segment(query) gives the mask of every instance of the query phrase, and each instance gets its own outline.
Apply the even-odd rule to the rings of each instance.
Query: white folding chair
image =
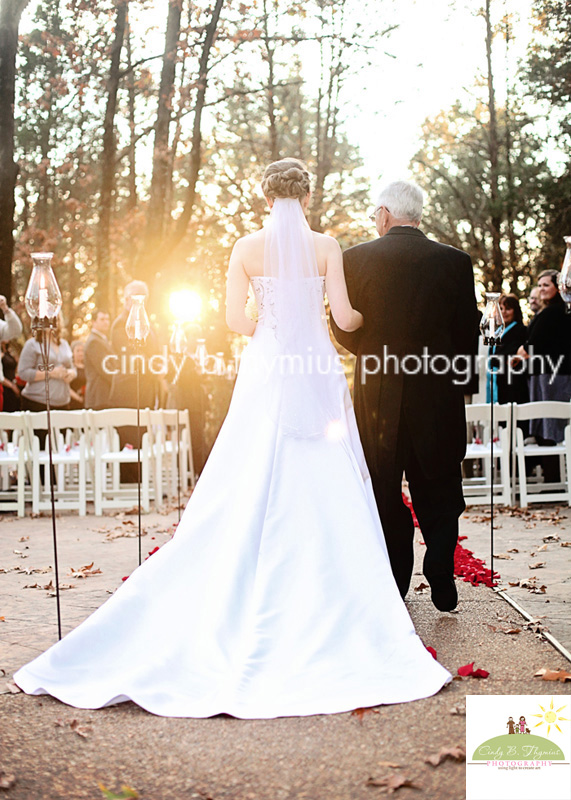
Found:
[[[194,489],[196,482],[192,448],[192,439],[189,412],[187,408],[183,410],[178,410],[179,432],[179,445],[180,451],[179,458],[179,462],[181,473],[181,484],[185,492],[189,488]],[[176,436],[176,424],[172,435]]]
[[[25,491],[27,455],[25,430],[25,420],[22,414],[15,412],[0,412],[0,511],[16,510],[19,517],[23,517],[25,513]],[[13,476],[16,472],[16,486],[13,488]]]
[[[94,488],[95,514],[101,515],[104,509],[125,507],[138,502],[137,483],[120,483],[120,464],[137,464],[138,450],[136,446],[125,446],[121,449],[118,427],[137,426],[137,410],[130,408],[114,408],[87,412],[94,442]],[[140,413],[140,422],[143,432],[140,450],[141,466],[141,507],[147,513],[150,509],[151,487],[150,489],[151,464],[153,456],[150,442],[148,410],[143,408]]]
[[[146,408],[145,412],[148,425],[149,442],[150,450],[152,454],[152,476],[154,491],[155,508],[162,508],[163,504],[163,497],[166,489],[166,494],[168,495],[169,460],[166,451],[166,445],[165,438],[166,434],[162,409],[151,410]]]
[[[85,412],[54,409],[50,412],[52,441],[52,459],[55,483],[55,503],[58,510],[77,510],[80,516],[86,516],[87,476],[87,454],[85,436]],[[34,514],[51,508],[51,497],[50,486],[52,478],[49,467],[48,432],[47,411],[40,412],[24,412],[28,447],[31,463],[32,507]],[[46,437],[42,449],[36,431],[46,431]]]
[[[521,507],[526,508],[530,502],[566,502],[571,507],[571,495],[569,483],[569,471],[571,467],[571,402],[557,401],[541,401],[514,405],[513,423],[514,429],[514,447],[517,464],[517,490],[519,494]],[[524,444],[523,430],[517,426],[517,422],[546,418],[562,419],[567,422],[564,441],[551,446],[534,444]],[[559,456],[560,482],[539,482],[530,480],[526,473],[526,457]]]
[[[493,452],[494,464],[500,466],[495,471],[493,488],[494,498],[504,505],[510,505],[512,501],[510,474],[510,450],[512,417],[511,404],[500,405],[494,404],[493,414],[494,420],[494,430],[492,435],[491,427],[491,409],[489,403],[465,405],[468,431],[472,431],[471,442],[469,434],[467,449],[464,461],[477,459],[481,460],[483,467],[481,476],[463,479],[463,491],[467,501],[471,504],[483,504],[490,503],[491,478],[492,439],[493,435]]]

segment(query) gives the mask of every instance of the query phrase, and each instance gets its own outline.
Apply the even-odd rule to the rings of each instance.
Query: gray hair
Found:
[[[377,208],[381,206],[385,207],[395,218],[409,221],[415,223],[419,223],[421,219],[424,200],[424,196],[422,191],[416,184],[406,181],[397,181],[389,184],[383,188],[379,195],[377,202]]]
[[[149,292],[148,287],[146,283],[140,280],[133,280],[124,287],[124,297],[131,297],[135,295],[143,295],[148,298]]]

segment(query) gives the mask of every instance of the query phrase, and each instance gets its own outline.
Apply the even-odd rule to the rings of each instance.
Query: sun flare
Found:
[[[184,289],[171,293],[169,300],[169,306],[171,313],[178,321],[185,322],[193,322],[200,317],[202,309],[202,298],[197,292],[188,289]]]
[[[567,706],[565,705],[558,709],[554,710],[554,703],[553,696],[548,710],[539,704],[540,709],[544,713],[531,715],[542,720],[533,726],[536,728],[544,724],[547,724],[547,733],[549,736],[552,724],[561,734],[562,731],[557,722],[562,721],[568,721],[568,718],[558,717],[557,714]]]

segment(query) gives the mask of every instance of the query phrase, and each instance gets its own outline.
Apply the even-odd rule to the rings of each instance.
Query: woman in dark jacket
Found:
[[[526,342],[528,334],[527,328],[523,323],[522,313],[519,300],[515,294],[508,294],[501,297],[499,301],[501,311],[505,326],[500,342],[494,349],[494,356],[491,360],[492,370],[498,370],[488,376],[488,382],[494,381],[494,400],[501,404],[514,402],[519,403],[529,402],[528,380],[526,367],[524,362],[511,366],[512,359],[517,353],[520,347]],[[488,399],[489,401],[490,388],[488,388]]]
[[[540,274],[538,284],[544,308],[536,315],[529,326],[527,341],[517,353],[523,358],[528,359],[530,379],[530,400],[535,401],[559,400],[568,402],[571,398],[571,317],[565,313],[565,304],[559,292],[557,283],[558,273],[554,270],[546,270]],[[561,442],[564,438],[565,420],[549,419],[539,420],[532,433],[539,439]]]

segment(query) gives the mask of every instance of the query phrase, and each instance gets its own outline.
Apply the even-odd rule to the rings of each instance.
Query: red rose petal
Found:
[[[433,657],[436,661],[437,657],[437,654],[435,649],[430,646],[425,646],[428,651]]]
[[[487,671],[482,669],[477,669],[472,673],[472,677],[479,678],[486,678],[491,674]]]
[[[458,669],[458,674],[461,676],[471,676],[473,673],[474,662],[472,662],[459,668]]]

